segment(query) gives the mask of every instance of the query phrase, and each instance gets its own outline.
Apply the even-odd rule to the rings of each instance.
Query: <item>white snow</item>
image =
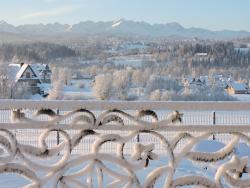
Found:
[[[120,26],[123,22],[122,20],[119,20],[117,21],[112,24],[112,28]]]
[[[25,63],[21,67],[21,64],[10,64],[8,68],[8,73],[10,77],[14,79],[15,77],[15,81],[18,81],[20,79],[27,79],[24,77],[25,78],[21,78],[26,70],[29,69],[28,71],[32,72],[31,73],[31,78],[26,78],[29,79],[33,79],[40,80],[39,75],[36,71],[37,70],[32,68],[34,68],[34,66],[30,66],[30,65]]]
[[[68,100],[70,99],[71,100],[88,100],[95,99],[91,86],[92,80],[90,79],[83,79],[79,80],[72,80],[71,84],[73,85],[64,86],[64,98]],[[80,84],[82,83],[84,84],[84,88],[80,88],[79,89],[78,84]]]
[[[70,32],[71,31],[73,26],[71,25],[70,25],[66,28],[66,32]]]
[[[235,97],[240,101],[250,101],[250,94],[235,94],[231,96]]]
[[[234,89],[239,91],[242,90],[246,90],[246,84],[237,82],[230,82],[229,85],[234,88]]]
[[[198,144],[196,145],[195,150],[195,151],[204,152],[215,152],[221,149],[226,145],[222,143],[215,140],[203,140]]]
[[[0,26],[1,24],[5,24],[7,23],[3,20],[0,21]]]

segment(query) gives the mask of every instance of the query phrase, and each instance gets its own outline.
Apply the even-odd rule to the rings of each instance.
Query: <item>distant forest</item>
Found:
[[[71,67],[72,68],[80,66],[79,59],[83,61],[90,61],[94,60],[99,66],[112,63],[112,58],[122,56],[132,56],[136,55],[148,57],[150,56],[150,58],[145,58],[142,68],[151,67],[157,67],[174,69],[176,67],[183,72],[189,74],[192,69],[203,69],[202,71],[214,68],[220,68],[224,69],[231,68],[249,68],[250,64],[250,51],[247,47],[245,41],[241,41],[244,46],[234,41],[210,41],[198,40],[180,41],[150,40],[130,38],[132,39],[109,37],[104,38],[98,37],[90,37],[88,38],[82,38],[71,40],[63,41],[41,42],[37,41],[24,43],[10,43],[0,44],[0,62],[14,62],[13,60],[33,62],[48,62]],[[128,42],[144,44],[145,48],[139,49],[126,47]]]
[[[14,60],[14,59],[18,59],[20,61],[28,61],[32,62],[33,61],[38,62],[42,62],[47,61],[58,58],[74,57],[77,55],[75,51],[63,45],[48,43],[38,42],[34,42],[36,43],[18,44],[4,44],[0,45],[0,61],[5,62],[10,62]]]

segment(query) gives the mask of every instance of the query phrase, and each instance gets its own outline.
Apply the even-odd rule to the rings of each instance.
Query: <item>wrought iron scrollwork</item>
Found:
[[[235,132],[228,132],[227,134],[233,136],[232,140],[217,151],[211,152],[201,152],[194,149],[201,141],[206,140],[213,135],[218,133],[204,130],[204,133],[197,135],[190,132],[177,133],[173,138],[168,138],[163,135],[160,129],[167,126],[178,126],[177,122],[181,122],[183,114],[177,111],[171,112],[164,120],[159,120],[157,113],[151,110],[144,110],[140,111],[135,115],[116,109],[106,111],[98,115],[86,109],[75,110],[62,115],[56,114],[53,110],[47,109],[40,109],[34,115],[34,117],[44,116],[48,116],[47,120],[38,120],[35,118],[29,118],[20,110],[14,110],[12,113],[12,119],[14,123],[32,124],[41,128],[41,132],[37,146],[21,144],[16,138],[14,133],[7,128],[0,130],[0,173],[14,173],[24,177],[31,182],[27,187],[46,187],[44,186],[56,187],[155,187],[160,180],[163,187],[178,187],[190,185],[204,187],[222,187],[226,186],[239,187],[250,187],[250,170],[248,156],[238,157],[235,151],[236,146],[242,139],[249,147],[250,143],[250,138],[246,134]],[[198,164],[204,164],[217,166],[213,179],[205,174],[199,175],[195,174],[177,175],[178,168],[183,160],[190,160],[194,166]],[[157,139],[165,151],[165,154],[160,156],[157,152],[154,143],[134,143],[132,148],[130,154],[125,154],[124,149],[127,143],[131,143],[138,134],[146,134]],[[77,155],[72,155],[72,151],[89,136],[96,137],[91,146],[91,152]],[[59,132],[61,140],[59,144],[49,147],[46,141],[49,135],[55,132]],[[118,151],[115,153],[110,153],[100,152],[105,143],[113,143]],[[123,130],[127,133],[122,135],[116,133],[100,133],[99,130],[105,130],[105,126],[113,127],[112,130]],[[152,169],[150,164],[162,157],[166,158],[166,162]],[[58,127],[59,124],[69,118],[71,118],[70,123],[67,124],[67,129]],[[143,179],[140,178],[140,174],[136,173],[146,169],[150,169]],[[77,132],[73,134],[67,131],[77,126]],[[185,141],[185,145],[177,150],[177,146],[181,141]],[[142,118],[149,115],[154,121],[147,121]],[[124,119],[128,119],[134,125],[126,125]],[[127,132],[126,126],[133,126]]]

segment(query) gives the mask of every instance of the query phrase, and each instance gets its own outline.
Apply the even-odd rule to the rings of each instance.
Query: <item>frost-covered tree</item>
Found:
[[[132,72],[132,76],[131,81],[133,85],[139,87],[144,86],[145,80],[144,75],[143,77],[143,72],[140,70],[135,70]]]
[[[8,75],[6,73],[6,69],[4,68],[0,70],[0,98],[9,98],[11,95],[10,91],[11,87],[11,83],[8,78]]]
[[[127,93],[129,86],[130,81],[130,77],[128,72],[124,70],[119,70],[121,71],[115,71],[113,75],[113,93],[117,99],[124,100],[126,100],[128,97],[128,93]]]
[[[53,82],[58,80],[59,78],[59,69],[56,67],[52,67],[51,71],[52,69],[51,79],[52,84]]]
[[[160,90],[156,90],[152,92],[151,92],[150,96],[150,100],[155,101],[160,101],[161,99],[161,91]]]
[[[11,87],[10,90],[11,88],[11,98],[16,99],[28,99],[31,93],[29,84],[24,82],[20,82],[22,83],[17,83],[11,84],[12,89]]]
[[[67,86],[68,84],[69,86],[72,78],[72,73],[71,69],[70,69],[66,67],[62,68],[59,69],[61,75],[61,79],[63,80],[65,85]]]
[[[56,81],[60,80],[62,81],[64,85],[69,85],[71,81],[72,77],[72,70],[70,68],[66,67],[62,68],[56,67],[52,67],[51,83],[52,82],[58,82]]]
[[[5,99],[26,99],[29,97],[30,93],[29,84],[24,82],[16,82],[8,73],[8,66],[5,66],[3,65],[0,70],[0,98]]]
[[[185,88],[182,92],[177,95],[172,96],[172,99],[175,101],[233,101],[237,100],[237,99],[228,95],[223,89],[216,87],[217,88],[202,87],[198,87],[196,88]]]
[[[166,90],[162,92],[161,99],[163,101],[167,101],[172,100],[172,97],[177,94],[175,93],[177,92],[170,90],[172,91]]]
[[[168,78],[162,77],[163,76],[152,75],[147,83],[146,88],[146,93],[149,94],[153,91],[159,89],[169,90],[178,91],[182,88],[176,80]]]
[[[143,76],[143,80],[144,80],[143,86],[146,86],[147,83],[153,73],[153,70],[151,68],[147,68],[143,71],[143,75],[141,76]]]
[[[54,81],[52,84],[52,88],[49,93],[48,99],[51,100],[62,100],[64,95],[63,90],[63,84],[62,80],[57,80],[59,81]]]
[[[112,75],[110,74],[103,74],[96,76],[95,79],[93,86],[94,93],[97,99],[104,100],[110,99],[110,98],[112,95]]]
[[[65,84],[64,79],[63,75],[64,76],[57,67],[53,67],[52,69],[51,82],[52,87],[49,93],[48,99],[51,100],[62,100],[63,98],[63,94],[64,82]]]

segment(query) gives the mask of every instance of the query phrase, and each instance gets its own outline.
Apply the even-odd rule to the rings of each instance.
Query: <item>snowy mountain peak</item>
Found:
[[[68,26],[65,30],[66,32],[70,32],[71,31],[73,26],[72,25],[68,25]]]
[[[116,27],[120,26],[124,21],[125,20],[121,19],[117,21],[114,21],[112,25],[113,28]]]
[[[0,20],[0,25],[9,25],[6,21],[2,20]]]
[[[9,33],[29,35],[29,34],[36,35],[43,35],[48,36],[62,34],[67,33],[80,35],[107,34],[111,35],[130,36],[137,35],[135,36],[160,37],[166,37],[173,38],[173,36],[177,38],[192,38],[215,39],[228,39],[248,37],[250,34],[250,32],[242,31],[230,31],[226,30],[218,31],[211,31],[206,29],[196,28],[186,28],[176,22],[164,24],[152,24],[145,22],[141,21],[141,22],[123,19],[115,21],[100,22],[86,21],[71,25],[65,24],[56,23],[50,24],[29,24],[16,26],[9,24],[3,20],[0,23],[0,33]]]
[[[170,27],[177,29],[184,29],[184,27],[180,24],[176,22],[171,22],[173,23],[168,23],[166,24],[169,28]]]

